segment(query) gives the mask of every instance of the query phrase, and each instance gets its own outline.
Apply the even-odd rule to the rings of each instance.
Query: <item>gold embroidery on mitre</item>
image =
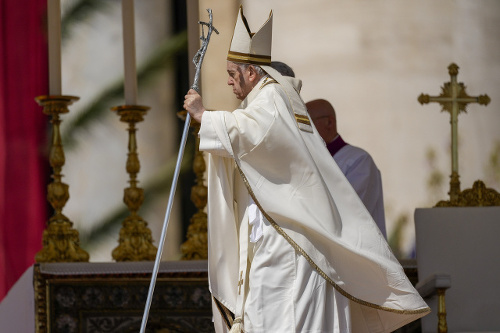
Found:
[[[271,62],[271,56],[259,55],[244,53],[237,52],[233,51],[229,51],[228,53],[227,60],[235,62],[252,64],[259,65],[269,65]]]
[[[359,304],[376,309],[394,313],[407,315],[412,314],[418,314],[430,312],[430,308],[425,308],[417,310],[402,310],[394,309],[382,306],[362,300],[351,295],[344,290],[331,279],[312,259],[289,235],[285,232],[263,208],[257,199],[245,175],[241,169],[238,163],[235,163],[246,187],[250,195],[262,213],[274,228],[297,252],[301,254],[318,273],[321,276],[337,290],[341,294],[345,297]]]

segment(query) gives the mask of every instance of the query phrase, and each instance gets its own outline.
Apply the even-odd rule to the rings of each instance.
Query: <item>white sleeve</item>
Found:
[[[226,150],[224,146],[220,140],[214,127],[212,123],[211,117],[209,113],[210,111],[205,111],[202,116],[201,124],[198,136],[200,139],[199,150],[218,155],[224,157],[231,157],[230,153]]]

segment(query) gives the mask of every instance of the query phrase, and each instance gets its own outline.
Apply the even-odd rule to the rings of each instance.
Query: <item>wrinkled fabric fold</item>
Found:
[[[238,250],[223,254],[217,253],[225,248],[219,244],[212,244],[216,237],[223,242],[229,242],[230,248],[237,248],[237,244],[216,234],[223,228],[228,228],[237,234],[237,216],[233,208],[221,203],[234,201],[232,184],[223,180],[228,174],[234,177],[241,176],[250,195],[264,216],[278,233],[306,260],[312,268],[340,294],[351,302],[353,332],[389,332],[428,313],[428,307],[413,287],[372,218],[355,192],[331,157],[316,130],[302,130],[294,114],[307,115],[304,104],[292,86],[278,74],[264,67],[278,83],[255,87],[242,104],[246,108],[228,112],[218,111],[206,112],[219,140],[234,160],[219,156],[214,153],[209,155],[209,202],[208,206],[210,243],[209,256],[209,271],[222,270],[210,276],[210,287],[218,299],[231,307],[234,291],[238,265],[229,268],[231,255],[238,256]]]

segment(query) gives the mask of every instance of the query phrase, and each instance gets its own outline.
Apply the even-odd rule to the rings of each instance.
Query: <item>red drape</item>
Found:
[[[42,113],[42,108],[33,100],[36,96],[48,94],[46,24],[46,0],[0,0],[0,183],[0,301],[27,268],[34,263],[34,256],[41,248],[42,234],[47,218],[46,184],[48,176],[47,147],[46,136],[49,122],[47,116]]]

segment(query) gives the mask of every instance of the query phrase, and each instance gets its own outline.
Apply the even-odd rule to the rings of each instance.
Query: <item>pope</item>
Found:
[[[427,314],[430,310],[408,279],[373,219],[330,155],[308,114],[297,89],[301,81],[286,79],[271,67],[272,14],[256,33],[252,33],[240,7],[227,59],[228,84],[242,103],[235,111],[206,111],[199,94],[190,89],[185,97],[184,107],[196,121],[200,122],[200,150],[207,152],[208,192],[209,284],[213,299],[213,313],[216,332],[390,332]]]

